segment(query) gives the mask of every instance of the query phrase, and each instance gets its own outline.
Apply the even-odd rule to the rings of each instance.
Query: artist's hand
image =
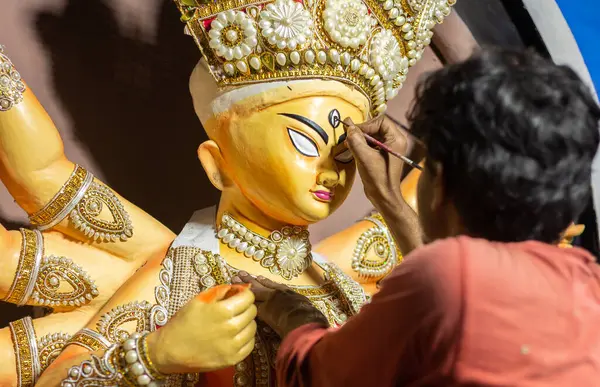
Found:
[[[404,155],[407,149],[407,138],[396,124],[385,115],[363,124],[355,125],[350,118],[343,121],[347,132],[347,142],[357,161],[357,167],[364,186],[365,193],[367,197],[384,218],[398,245],[403,255],[407,255],[412,251],[422,245],[424,239],[417,215],[403,198],[400,187],[402,171],[404,164],[400,159],[371,147],[364,138],[363,132],[368,134],[398,153]]]
[[[303,325],[311,323],[318,323],[325,327],[329,326],[328,320],[318,309],[314,307],[306,297],[294,292],[286,286],[262,277],[255,278],[244,272],[240,272],[233,282],[251,284],[251,290],[254,292],[258,309],[258,318],[267,324],[283,339],[293,330]]]
[[[158,371],[165,374],[194,373],[206,372],[233,366],[246,358],[253,351],[255,342],[257,308],[254,304],[254,296],[247,285],[230,285],[214,287],[200,294],[179,310],[165,326],[148,336],[148,349],[150,357]]]
[[[366,133],[383,143],[398,153],[406,155],[408,140],[399,127],[387,116],[383,115],[375,119],[356,126],[349,117],[343,122],[347,132],[347,142],[350,149],[353,153],[357,162],[357,167],[364,186],[365,194],[379,212],[383,212],[387,209],[392,208],[396,210],[403,201],[400,188],[402,171],[404,164],[401,160],[386,153],[373,148],[367,143],[362,133]]]

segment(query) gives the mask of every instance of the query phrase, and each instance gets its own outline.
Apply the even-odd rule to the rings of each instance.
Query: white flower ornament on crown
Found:
[[[299,46],[303,46],[312,38],[313,30],[313,22],[309,11],[306,10],[301,3],[285,0],[276,0],[274,3],[268,4],[260,14],[260,18],[259,25],[261,29],[263,38],[264,36],[270,45],[275,46],[279,49],[284,49],[288,48],[294,50]]]
[[[398,94],[410,67],[414,66],[431,40],[433,27],[447,16],[456,0],[193,0],[174,0],[182,13],[182,20],[187,23],[187,29],[199,45],[210,70],[219,87],[235,86],[276,81],[303,79],[330,79],[342,82],[360,91],[370,100],[372,115],[385,111],[387,102]]]
[[[209,44],[218,56],[222,57],[228,60],[245,58],[252,53],[258,42],[257,37],[257,31],[251,19],[244,12],[233,10],[221,13],[212,21],[210,30],[208,35],[210,39]]]
[[[370,16],[368,8],[362,0],[327,0],[323,14],[324,26],[332,40],[344,48],[348,48],[357,49],[365,45],[372,30],[377,24],[376,20]]]

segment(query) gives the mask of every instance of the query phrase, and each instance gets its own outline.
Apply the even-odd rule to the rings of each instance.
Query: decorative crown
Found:
[[[207,0],[175,0],[182,14],[182,21],[187,22],[187,31],[194,37],[219,87],[238,86],[246,84],[299,79],[334,79],[356,87],[371,101],[372,113],[377,114],[386,110],[386,102],[395,97],[406,78],[409,67],[414,66],[431,40],[433,27],[447,16],[456,0]]]

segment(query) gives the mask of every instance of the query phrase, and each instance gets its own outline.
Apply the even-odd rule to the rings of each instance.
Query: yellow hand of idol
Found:
[[[207,372],[233,366],[247,357],[254,350],[256,327],[255,317],[257,313],[253,294],[247,285],[221,285],[203,292],[177,312],[165,326],[148,336],[148,348],[150,356],[157,370],[165,374],[173,374]]]

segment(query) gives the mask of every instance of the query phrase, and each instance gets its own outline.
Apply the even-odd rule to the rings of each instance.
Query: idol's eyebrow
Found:
[[[337,143],[338,145],[343,143],[346,139],[347,137],[347,133],[343,133],[339,138]]]
[[[304,124],[312,129],[317,132],[326,144],[328,144],[329,139],[328,135],[323,128],[313,121],[305,117],[296,114],[288,113],[282,113],[278,114],[286,117],[291,118]]]

